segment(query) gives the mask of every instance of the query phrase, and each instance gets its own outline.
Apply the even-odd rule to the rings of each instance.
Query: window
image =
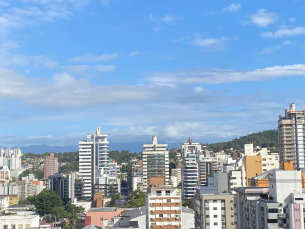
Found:
[[[218,225],[218,223],[216,222],[214,222],[214,225]]]
[[[171,199],[167,199],[167,203],[171,203]]]
[[[215,218],[216,218],[219,216],[217,215],[212,216]]]
[[[267,219],[267,223],[277,223],[277,219]]]
[[[221,207],[221,210],[225,210],[225,207]]]
[[[208,215],[206,215],[206,218],[210,218],[210,216]]]
[[[303,198],[295,198],[295,200],[303,200]]]
[[[15,225],[11,225],[11,229],[16,229],[16,226]]]
[[[18,227],[18,229],[23,229],[23,224],[19,224]]]
[[[205,210],[209,210],[209,207],[205,207]]]
[[[4,229],[8,229],[8,225],[4,225],[3,228]]]
[[[217,210],[217,207],[213,207],[213,210]]]
[[[103,218],[100,218],[100,221],[103,221]]]
[[[217,200],[213,200],[213,203],[217,203]]]
[[[269,208],[268,211],[270,213],[278,213],[278,209]]]

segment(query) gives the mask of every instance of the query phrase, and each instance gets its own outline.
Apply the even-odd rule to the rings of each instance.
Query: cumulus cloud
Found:
[[[12,71],[0,67],[0,81],[3,88],[0,92],[0,97],[3,99],[16,99],[26,105],[43,107],[58,108],[87,107],[92,105],[133,101],[149,100],[158,97],[158,94],[162,94],[161,87],[152,87],[141,85],[130,86],[126,85],[122,86],[95,86],[85,79],[77,79],[66,73],[58,74],[52,77],[51,81],[44,80],[44,83],[29,79]]]
[[[63,69],[69,70],[67,71],[78,72],[83,72],[89,69],[91,67],[87,65],[68,65],[63,67],[65,68]]]
[[[276,45],[276,46],[264,48],[262,51],[258,52],[258,54],[270,54],[275,52],[279,50],[280,50],[281,46],[280,45]]]
[[[103,62],[113,60],[118,58],[119,56],[119,54],[115,53],[111,54],[107,54],[97,55],[92,53],[88,53],[88,54],[70,59],[68,60],[71,62]]]
[[[269,26],[271,24],[275,23],[278,19],[279,17],[275,14],[277,13],[269,12],[265,9],[260,9],[254,14],[250,15],[250,20],[246,22],[241,22],[244,24],[254,24],[261,28]]]
[[[235,13],[239,11],[241,7],[241,4],[236,4],[232,3],[232,4],[225,8],[223,8],[223,12]]]
[[[96,68],[96,70],[102,72],[106,72],[115,71],[118,67],[114,65],[97,65]]]
[[[289,23],[290,22],[292,23],[296,21],[296,18],[293,17],[289,19]]]
[[[141,55],[141,52],[137,51],[135,51],[131,52],[128,56],[129,57],[135,57]]]
[[[204,51],[208,51],[212,52],[219,51],[223,50],[225,46],[225,42],[229,40],[228,38],[222,37],[218,39],[214,38],[210,38],[204,39],[199,36],[196,36],[191,44],[199,46],[204,48]]]
[[[52,68],[58,65],[59,64],[55,61],[54,61],[47,57],[41,56],[43,55],[37,56],[29,56],[19,53],[18,52],[19,45],[17,43],[13,42],[5,42],[4,44],[0,45],[0,67],[19,66],[25,66],[32,65],[38,67],[44,66],[45,67]]]
[[[299,26],[291,29],[280,29],[273,33],[274,32],[268,32],[262,33],[262,37],[267,38],[277,38],[293,36],[300,35],[304,35],[305,33],[305,27],[303,27]]]
[[[174,22],[178,20],[184,18],[181,16],[177,16],[170,14],[165,15],[162,19],[161,17],[161,21],[162,21],[168,24],[174,24]]]
[[[259,81],[282,77],[301,76],[305,76],[305,64],[293,64],[295,65],[276,66],[259,69],[257,69],[250,71],[237,71],[231,70],[209,69],[203,69],[199,67],[194,69],[186,70],[180,70],[177,72],[157,72],[147,73],[149,82],[156,83],[181,84],[216,84],[236,82],[255,81]]]
[[[283,42],[283,45],[292,45],[294,43],[292,41],[288,40],[287,40]]]
[[[73,16],[75,11],[78,11],[82,9],[88,4],[89,4],[90,0],[26,0],[19,0],[20,7],[15,7],[11,6],[8,2],[0,0],[0,6],[5,7],[0,13],[0,29],[1,33],[0,35],[4,36],[8,34],[12,29],[19,29],[24,27],[29,26],[42,22],[51,22],[59,20],[68,20]]]

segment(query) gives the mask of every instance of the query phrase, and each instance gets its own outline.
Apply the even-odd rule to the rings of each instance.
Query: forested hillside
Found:
[[[278,147],[278,130],[268,130],[260,132],[249,134],[249,135],[234,139],[232,141],[226,142],[207,144],[206,143],[207,149],[211,150],[216,151],[223,149],[224,150],[228,149],[233,148],[233,149],[242,150],[244,146],[244,144],[253,143],[254,146],[268,147]]]

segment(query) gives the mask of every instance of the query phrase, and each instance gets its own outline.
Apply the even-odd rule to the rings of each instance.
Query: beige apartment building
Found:
[[[156,185],[164,183],[164,178],[159,177],[157,178],[152,178],[155,180],[151,182],[152,179],[150,179],[150,186],[148,189],[146,200],[147,211],[146,214],[146,229],[160,229],[162,228],[167,229],[174,229],[181,228],[182,222],[182,216],[181,195],[181,190],[168,185]]]

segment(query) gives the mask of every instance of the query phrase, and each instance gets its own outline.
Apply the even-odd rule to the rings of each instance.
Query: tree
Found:
[[[56,219],[57,220],[61,218],[63,218],[67,217],[67,213],[64,207],[65,206],[60,206],[58,207],[54,207],[53,211],[54,213],[54,215]]]
[[[188,199],[184,202],[181,204],[184,206],[186,206],[190,208],[194,209],[194,198],[190,198]]]
[[[109,206],[111,207],[115,207],[116,200],[121,200],[121,198],[119,194],[117,194],[113,193],[111,197],[111,200]]]
[[[28,199],[31,203],[35,205],[35,208],[37,212],[41,216],[43,216],[45,214],[54,214],[55,207],[62,207],[63,205],[60,195],[56,194],[57,193],[51,190],[43,190],[43,191],[38,194],[40,195],[29,197]]]
[[[126,207],[134,208],[137,207],[145,206],[145,193],[144,193],[140,190],[136,190],[131,193],[131,197],[132,199],[130,201],[129,200],[125,206]]]
[[[84,208],[80,206],[76,206],[76,205],[70,203],[67,210],[68,213],[69,225],[74,226],[76,221],[80,221],[81,220],[81,216],[84,212]]]

